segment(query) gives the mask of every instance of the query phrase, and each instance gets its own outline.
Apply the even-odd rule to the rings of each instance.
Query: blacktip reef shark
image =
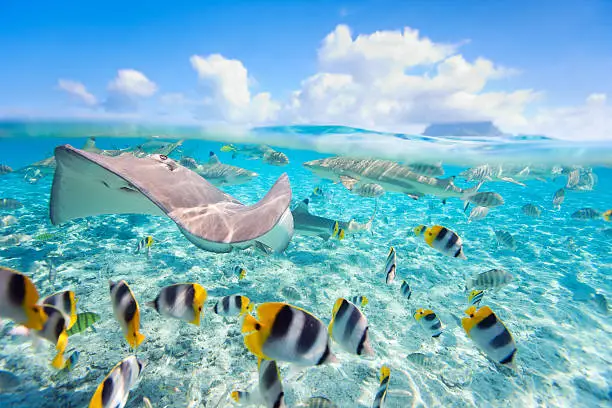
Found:
[[[252,145],[236,146],[229,144],[231,145],[224,145],[221,149],[222,152],[232,152],[232,158],[235,158],[240,155],[244,155],[253,160],[259,159],[268,164],[278,166],[283,166],[289,164],[289,160],[285,153],[277,151],[266,145]]]
[[[188,240],[201,249],[218,253],[255,246],[267,251],[282,252],[287,246],[293,234],[293,220],[290,210],[291,190],[287,174],[282,174],[262,200],[251,206],[246,206],[231,196],[222,192],[196,173],[186,168],[164,155],[152,155],[140,159],[128,153],[111,158],[64,145],[54,149],[57,165],[51,192],[50,207],[50,218],[54,226],[74,219],[96,215],[135,213],[166,216],[173,220]]]
[[[338,223],[339,230],[344,230],[346,234],[352,235],[358,232],[365,231],[371,231],[372,222],[376,212],[376,208],[370,219],[365,223],[359,223],[353,220],[347,221],[341,221],[315,215],[309,212],[309,199],[305,199],[297,204],[292,211],[295,233],[303,235],[316,236],[328,241],[333,234],[335,224]]]
[[[258,174],[249,170],[235,166],[221,163],[219,159],[215,153],[211,151],[209,154],[209,160],[207,164],[198,164],[193,158],[183,157],[180,162],[204,178],[212,184],[216,186],[226,186],[243,184],[248,182],[259,175]]]
[[[115,157],[125,153],[130,153],[137,157],[143,157],[149,154],[158,154],[168,156],[175,150],[183,144],[183,139],[173,143],[158,141],[149,141],[132,148],[120,149],[101,149],[96,146],[96,137],[89,137],[82,148],[84,151],[110,157]],[[39,170],[45,173],[54,173],[56,166],[56,160],[55,155],[31,164],[19,170],[26,172],[34,170]]]
[[[303,165],[319,177],[335,181],[339,181],[349,190],[358,189],[360,185],[373,183],[381,186],[385,191],[405,193],[414,199],[427,195],[433,195],[443,199],[451,197],[463,197],[476,191],[478,187],[464,190],[454,185],[454,176],[443,179],[421,175],[415,172],[410,167],[392,161],[376,159],[364,159],[344,157],[331,157],[307,162]]]

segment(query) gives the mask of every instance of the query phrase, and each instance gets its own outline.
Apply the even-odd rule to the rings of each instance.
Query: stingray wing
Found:
[[[167,215],[188,235],[210,242],[227,244],[254,240],[268,233],[282,220],[286,234],[291,238],[293,223],[286,216],[291,198],[291,191],[287,175],[282,175],[265,197],[258,203],[252,206],[245,206],[229,195],[223,192],[192,171],[164,156],[155,155],[139,158],[127,153],[117,157],[107,157],[77,149],[69,145],[56,147],[55,156],[58,164],[53,181],[50,204],[50,218],[54,225],[78,218],[103,214],[141,213],[155,215]]]

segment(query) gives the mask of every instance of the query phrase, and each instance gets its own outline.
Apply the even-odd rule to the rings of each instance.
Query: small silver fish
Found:
[[[466,284],[466,290],[475,289],[486,289],[497,288],[507,284],[514,280],[514,278],[511,274],[504,270],[500,269],[490,269],[490,270],[480,273],[473,277],[467,279]]]
[[[6,165],[0,164],[0,175],[8,174],[9,173],[13,172],[13,169],[10,167]]]
[[[338,406],[328,399],[324,397],[313,397],[309,398],[306,404],[307,408],[338,408]]]
[[[507,231],[499,230],[500,231],[495,231],[495,235],[498,245],[504,246],[512,250],[516,250],[517,246],[515,238],[508,232]]]
[[[417,352],[407,355],[408,361],[426,368],[432,368],[437,365],[435,360],[433,356]]]
[[[568,176],[567,182],[565,187],[570,189],[576,186],[580,180],[580,169],[573,169],[568,175]]]
[[[48,268],[48,279],[51,286],[52,287],[54,287],[55,282],[57,274],[57,269],[54,264],[50,259],[46,259],[45,262]]]
[[[601,217],[601,213],[598,211],[592,208],[584,208],[574,212],[571,216],[571,218],[576,219],[586,220],[591,219],[595,219]]]
[[[522,212],[526,215],[536,218],[540,217],[541,213],[541,211],[539,207],[530,203],[531,204],[527,204],[522,207]]]
[[[369,198],[377,198],[382,196],[385,192],[384,188],[378,184],[374,183],[369,183],[358,186],[360,187],[353,190],[356,194],[362,197]]]
[[[565,198],[565,190],[564,188],[560,188],[560,189],[556,191],[553,197],[553,207],[557,209],[559,209]]]
[[[492,208],[503,205],[505,202],[503,198],[500,194],[493,192],[478,192],[468,197],[464,206],[466,210],[469,203],[471,203],[477,206]]]
[[[12,210],[22,208],[23,204],[19,201],[15,199],[9,198],[1,198],[0,201],[0,209],[8,210]]]
[[[470,213],[468,220],[468,223],[485,218],[489,211],[489,207],[478,206],[474,207]]]

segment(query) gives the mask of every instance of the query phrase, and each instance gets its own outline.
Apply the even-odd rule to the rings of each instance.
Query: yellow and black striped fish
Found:
[[[123,331],[124,335],[130,346],[134,349],[144,341],[145,337],[140,331],[140,313],[138,304],[133,293],[125,281],[123,280],[117,282],[109,281],[111,300],[115,317],[119,322]]]
[[[14,270],[0,266],[0,318],[6,318],[14,321],[31,329],[38,330],[42,330],[47,319],[43,307],[37,304],[39,300],[39,295],[37,290],[32,281],[26,275]]]
[[[462,240],[456,233],[440,225],[434,225],[434,226],[427,228],[424,233],[424,237],[425,241],[428,245],[444,255],[451,257],[463,259],[467,259],[463,252]]]
[[[329,345],[329,337],[327,329],[321,321],[305,310],[285,303],[275,302],[261,304],[257,309],[258,320],[249,314],[243,320],[242,332],[245,333],[244,342],[248,350],[256,356],[264,359],[290,362],[305,366],[320,365],[331,362],[336,360]]]
[[[116,365],[99,385],[89,403],[89,408],[120,408],[124,407],[128,399],[130,391],[136,384],[141,374],[145,364],[134,356],[129,356]]]
[[[464,312],[469,316],[462,319],[461,324],[466,333],[488,357],[498,363],[509,367],[516,370],[516,366],[514,362],[517,350],[516,345],[512,336],[504,324],[500,321],[492,310],[488,306],[484,306],[477,310],[475,306],[471,306]]]
[[[77,319],[76,308],[77,300],[73,291],[67,290],[46,297],[40,302],[43,304],[50,305],[55,307],[61,311],[65,316],[67,320],[67,328],[70,329],[75,323]]]
[[[389,382],[390,376],[390,369],[386,366],[382,366],[380,373],[380,384],[375,396],[372,406],[372,408],[380,408],[384,407],[385,402],[388,389]]]

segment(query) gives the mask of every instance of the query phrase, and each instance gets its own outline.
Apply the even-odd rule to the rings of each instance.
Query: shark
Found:
[[[236,166],[221,163],[217,155],[212,150],[209,154],[208,164],[198,164],[193,158],[183,157],[179,163],[191,169],[211,183],[216,186],[226,186],[243,184],[248,182],[259,175],[249,170]]]
[[[240,155],[244,155],[249,159],[255,160],[259,159],[268,164],[276,166],[283,166],[289,164],[289,160],[285,153],[277,151],[266,145],[261,144],[259,145],[246,145],[237,147],[233,145],[226,145],[221,148],[221,152],[232,152],[232,158],[236,158]]]
[[[269,252],[284,252],[291,239],[294,229],[293,218],[289,207],[292,193],[287,174],[282,174],[261,201],[251,206],[246,206],[232,196],[221,191],[196,173],[164,155],[150,155],[140,158],[128,153],[115,157],[109,157],[75,148],[67,144],[54,149],[57,166],[52,185],[49,212],[51,223],[56,226],[74,219],[106,214],[145,214],[169,217],[186,238],[197,247],[210,252],[220,253],[244,249],[255,246]]]
[[[414,199],[427,195],[432,195],[444,199],[451,197],[462,197],[476,191],[478,186],[471,189],[462,189],[454,185],[454,176],[443,179],[422,175],[415,172],[408,166],[391,161],[378,159],[367,159],[344,157],[331,157],[307,162],[303,165],[319,177],[342,183],[348,190],[358,190],[363,184],[377,184],[388,192],[397,192],[406,194]]]
[[[309,208],[309,199],[307,198],[298,203],[292,211],[295,233],[300,235],[317,236],[327,241],[332,237],[336,221],[340,230],[343,229],[346,234],[352,235],[362,231],[371,231],[372,223],[376,213],[376,209],[370,219],[365,223],[359,223],[353,220],[346,221],[342,221],[315,215],[310,213]]]
[[[125,153],[130,153],[137,157],[143,157],[149,154],[157,154],[169,156],[175,150],[183,144],[183,139],[173,143],[167,142],[154,142],[155,149],[149,149],[149,141],[132,148],[120,149],[101,149],[96,146],[96,137],[89,137],[81,149],[88,152],[110,157],[115,157]],[[37,169],[44,174],[54,173],[56,166],[56,159],[54,155],[31,164],[19,170],[27,173]]]

